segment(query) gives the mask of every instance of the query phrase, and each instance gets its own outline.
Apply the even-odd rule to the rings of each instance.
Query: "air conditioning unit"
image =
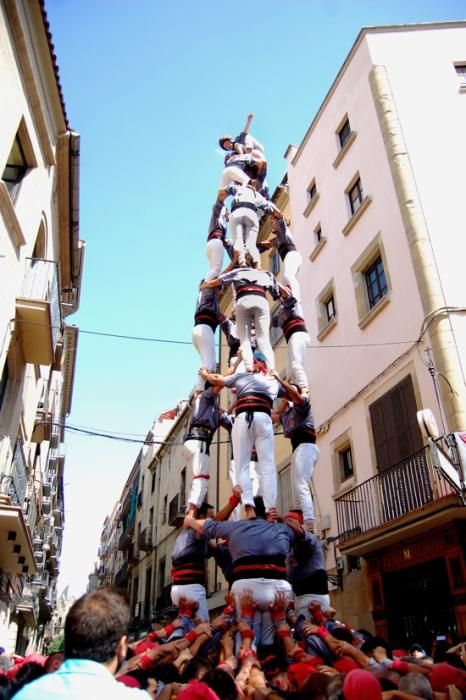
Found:
[[[337,571],[342,572],[344,569],[344,559],[340,558],[338,559],[337,560],[336,565]]]

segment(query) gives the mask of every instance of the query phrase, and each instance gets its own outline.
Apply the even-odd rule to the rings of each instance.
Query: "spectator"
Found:
[[[127,637],[127,629],[130,617],[129,607],[121,594],[109,588],[102,588],[85,595],[78,599],[71,608],[65,621],[65,661],[55,673],[49,673],[25,686],[15,697],[19,700],[37,700],[43,698],[49,700],[89,700],[93,698],[119,700],[150,697],[146,691],[128,688],[115,680],[114,676],[126,656],[128,646]]]

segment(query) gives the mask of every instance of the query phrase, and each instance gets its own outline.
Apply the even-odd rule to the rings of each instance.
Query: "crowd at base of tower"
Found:
[[[237,599],[228,593],[224,611],[209,622],[203,622],[198,601],[180,598],[176,617],[141,640],[128,645],[127,630],[131,613],[122,593],[108,588],[99,589],[80,598],[70,609],[65,624],[64,653],[11,660],[1,654],[0,697],[22,700],[113,698],[127,699],[149,697],[164,700],[230,700],[329,699],[357,700],[433,698],[437,700],[460,700],[466,695],[466,646],[463,642],[452,646],[452,639],[438,640],[431,657],[416,643],[409,649],[392,650],[386,640],[373,636],[365,630],[354,630],[336,619],[336,611],[323,603],[312,601],[298,609],[291,607],[287,588],[281,590],[277,577],[272,598],[251,577]],[[282,523],[272,524],[263,521],[262,528],[275,527],[277,536],[292,537],[291,530],[298,536],[298,529]],[[223,530],[228,523],[206,519],[201,527],[211,534]],[[232,540],[237,529],[248,522],[244,521],[229,529]]]

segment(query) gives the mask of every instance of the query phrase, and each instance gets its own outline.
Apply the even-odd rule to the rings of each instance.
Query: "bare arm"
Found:
[[[237,358],[234,364],[226,370],[223,376],[229,376],[235,373],[239,365],[242,361],[242,357],[241,352],[239,350]]]
[[[232,496],[227,503],[213,518],[214,521],[226,521],[230,516],[236,507],[241,501],[241,496],[242,490],[240,486],[237,485],[233,487]]]
[[[190,528],[196,531],[198,534],[203,535],[204,526],[205,520],[196,520],[194,517],[186,516],[183,523],[183,528]]]
[[[253,113],[249,113],[247,117],[247,119],[242,131],[247,134],[249,133],[250,127],[254,117],[254,115]]]
[[[270,373],[279,383],[286,391],[290,398],[293,402],[300,405],[304,402],[305,398],[297,391],[295,387],[290,384],[286,381],[282,379],[276,370],[272,370]]]
[[[224,202],[226,198],[227,198],[229,193],[228,192],[226,189],[220,189],[217,194],[217,200],[221,202]]]
[[[223,375],[209,372],[204,368],[201,368],[199,371],[200,376],[206,381],[210,382],[214,386],[224,388],[225,384]]]
[[[202,291],[202,289],[207,289],[211,288],[220,287],[222,284],[221,280],[218,277],[207,282],[202,282],[199,287]]]

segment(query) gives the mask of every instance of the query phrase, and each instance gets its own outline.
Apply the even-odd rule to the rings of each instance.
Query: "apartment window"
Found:
[[[353,460],[351,446],[349,445],[339,451],[339,457],[341,477],[341,481],[344,481],[350,478],[354,475]]]
[[[344,147],[351,135],[351,129],[348,117],[346,119],[341,127],[338,131],[338,136],[340,148]]]
[[[7,387],[9,374],[8,367],[8,363],[6,360],[4,366],[0,380],[0,410],[1,410],[3,403]]]
[[[278,275],[280,271],[280,267],[281,261],[280,256],[277,250],[275,250],[270,256],[270,270],[274,276]]]
[[[166,559],[164,556],[160,561],[159,565],[158,576],[158,597],[162,596],[163,592],[165,579]]]
[[[163,501],[163,506],[162,521],[162,525],[164,522],[165,524],[167,520],[168,502],[168,497],[169,496],[165,495]]]
[[[351,267],[354,282],[359,321],[359,328],[363,329],[371,322],[390,301],[390,282],[387,264],[380,232],[371,242]]]
[[[308,196],[309,200],[311,200],[316,197],[317,193],[316,183],[315,180],[313,180],[310,185],[307,191],[308,191]]]
[[[277,345],[283,335],[283,333],[279,323],[280,309],[280,305],[272,311],[271,317],[270,338],[272,346]]]
[[[180,507],[184,507],[186,503],[186,467],[184,467],[181,472],[180,485]]]
[[[152,473],[151,484],[151,493],[153,493],[155,489],[156,477],[156,473],[155,469]]]
[[[362,186],[360,178],[358,178],[348,191],[347,194],[350,206],[351,215],[354,215],[359,208],[362,204],[364,198]]]
[[[361,562],[360,557],[352,555],[348,555],[350,556],[347,556],[347,569],[348,573],[349,573],[360,570],[361,568]]]
[[[5,183],[10,193],[14,190],[15,186],[19,184],[25,175],[28,168],[22,145],[18,133],[14,140],[12,148],[8,157],[6,165],[2,175],[2,179]]]
[[[291,472],[290,467],[287,467],[278,473],[278,486],[279,512],[284,513],[289,511],[292,506],[291,479]]]
[[[326,316],[328,322],[332,320],[336,316],[335,303],[333,293],[328,300],[324,304]]]
[[[321,292],[316,301],[318,329],[318,340],[321,341],[336,324],[336,308],[334,287],[333,280],[330,280]]]
[[[461,63],[459,64],[455,64],[455,70],[459,81],[460,87],[466,89],[466,63]]]
[[[314,230],[315,241],[317,245],[322,239],[322,229],[320,224],[320,222]]]
[[[388,290],[382,258],[380,255],[370,266],[365,272],[365,276],[369,307],[371,309],[387,294]]]
[[[151,507],[149,513],[149,526],[150,530],[152,530],[154,519],[154,507]]]

